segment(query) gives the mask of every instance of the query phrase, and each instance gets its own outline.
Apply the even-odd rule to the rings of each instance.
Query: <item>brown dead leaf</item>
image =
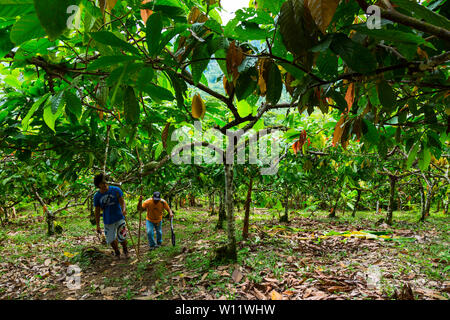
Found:
[[[309,300],[322,300],[326,299],[329,295],[322,291],[315,291],[311,297],[310,296]]]
[[[240,47],[236,46],[235,41],[232,41],[228,49],[226,58],[227,72],[232,75],[232,76],[233,83],[235,83],[239,74],[238,69],[238,68],[244,60],[244,56],[243,51]]]
[[[207,276],[208,274],[208,272],[207,272],[204,274],[203,275],[200,281],[201,282],[203,282]]]
[[[102,288],[101,293],[104,295],[109,295],[113,293],[114,292],[119,290],[119,287],[108,287],[103,289]]]
[[[441,300],[446,300],[448,299],[444,297],[437,292],[434,291],[430,289],[424,288],[417,288],[416,291],[417,292],[422,294],[428,297]]]
[[[240,269],[239,265],[234,271],[232,275],[232,278],[235,283],[239,283],[242,280],[243,276],[240,270]]]
[[[332,142],[333,146],[337,146],[336,145],[341,139],[344,129],[343,125],[345,120],[345,115],[342,115],[340,119],[337,123],[334,131],[333,138]]]
[[[253,291],[255,292],[255,296],[260,300],[266,300],[266,296],[260,291],[258,289],[254,288]]]
[[[327,288],[327,291],[331,293],[340,292],[347,292],[352,290],[352,288],[351,287],[343,286],[332,286]]]
[[[274,290],[271,293],[271,300],[283,300],[283,298],[281,294]]]
[[[303,295],[303,299],[305,299],[309,297],[312,293],[313,290],[311,288],[307,288],[304,293]]]
[[[148,17],[153,14],[153,11],[149,9],[141,9],[140,11],[142,20],[143,20],[145,24],[146,24]],[[143,4],[150,2],[152,0],[143,0],[142,3]]]

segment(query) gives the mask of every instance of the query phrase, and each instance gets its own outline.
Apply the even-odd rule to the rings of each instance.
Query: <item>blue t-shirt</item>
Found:
[[[119,203],[119,198],[123,197],[123,193],[121,189],[117,187],[113,186],[109,186],[107,193],[100,193],[98,190],[94,196],[94,207],[100,207],[103,211],[103,220],[104,224],[112,224],[124,218],[122,213],[122,209]]]

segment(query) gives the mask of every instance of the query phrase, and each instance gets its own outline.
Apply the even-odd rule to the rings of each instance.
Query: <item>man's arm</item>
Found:
[[[172,218],[174,216],[172,211],[168,205],[168,204],[164,199],[164,206],[165,210],[169,212],[169,217]]]
[[[120,197],[119,199],[119,203],[122,209],[122,213],[125,217],[126,215],[126,207],[125,202],[123,198],[124,197]]]
[[[97,229],[98,234],[99,233],[101,233],[100,224],[100,207],[95,207],[95,217]]]

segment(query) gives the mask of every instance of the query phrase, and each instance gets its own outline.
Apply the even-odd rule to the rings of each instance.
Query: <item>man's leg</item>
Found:
[[[154,248],[156,245],[154,239],[154,228],[153,223],[147,220],[146,219],[147,235],[150,248]]]
[[[128,257],[129,252],[128,251],[127,244],[127,240],[124,240],[121,244],[123,248],[123,251],[126,257]]]
[[[162,221],[159,222],[159,223],[155,225],[156,230],[157,244],[159,247],[162,243]]]
[[[118,247],[118,243],[117,240],[113,240],[115,241],[111,242],[111,246],[114,250],[116,256],[120,256],[120,252]]]
[[[114,224],[105,224],[104,227],[104,229],[106,240],[107,243],[110,244],[114,251],[116,256],[118,257],[120,256],[120,252],[118,246],[118,244],[116,236],[116,232],[117,232],[116,228]]]
[[[126,257],[128,257],[128,251],[126,237],[127,236],[126,232],[126,225],[125,220],[121,220],[118,224],[117,237],[118,240],[121,244],[123,248],[123,251]]]

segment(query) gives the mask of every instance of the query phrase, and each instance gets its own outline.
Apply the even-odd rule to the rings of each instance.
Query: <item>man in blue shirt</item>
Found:
[[[95,175],[94,184],[99,190],[95,193],[94,198],[95,215],[97,228],[97,232],[101,234],[100,223],[100,211],[103,210],[103,219],[105,232],[106,242],[111,245],[114,250],[116,258],[120,259],[120,252],[118,246],[118,242],[121,243],[125,257],[128,258],[128,251],[127,247],[125,222],[126,208],[123,197],[123,193],[121,189],[117,187],[107,185],[103,174]]]

